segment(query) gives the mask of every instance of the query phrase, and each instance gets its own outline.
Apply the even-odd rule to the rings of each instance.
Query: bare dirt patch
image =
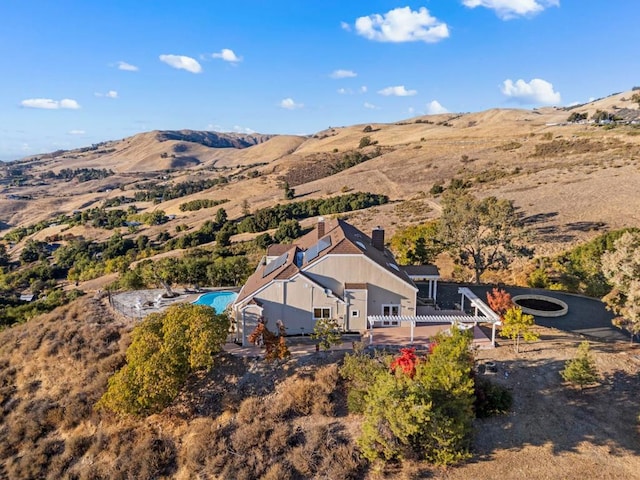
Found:
[[[621,344],[592,344],[592,352],[602,379],[601,384],[581,392],[564,384],[559,373],[567,359],[572,357],[581,338],[551,329],[541,329],[542,341],[528,346],[523,354],[515,355],[510,345],[503,345],[493,350],[481,351],[478,356],[480,360],[489,359],[496,361],[499,368],[494,380],[512,389],[514,401],[512,410],[507,416],[478,420],[473,461],[435,477],[446,479],[514,479],[518,478],[545,479],[578,479],[589,478],[626,479],[640,478],[640,444],[638,440],[638,416],[640,409],[637,400],[640,389],[640,357],[636,348]]]

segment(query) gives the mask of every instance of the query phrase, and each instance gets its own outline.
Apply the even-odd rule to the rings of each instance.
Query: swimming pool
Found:
[[[212,292],[201,295],[197,300],[193,302],[195,304],[204,305],[212,307],[218,314],[223,313],[226,308],[230,304],[236,299],[238,294],[234,292],[228,291],[215,291],[217,292]]]

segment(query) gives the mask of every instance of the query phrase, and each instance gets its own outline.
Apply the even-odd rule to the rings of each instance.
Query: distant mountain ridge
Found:
[[[232,148],[241,149],[250,147],[268,141],[276,135],[249,133],[225,133],[210,131],[180,130],[167,130],[165,131],[158,131],[156,137],[158,141],[162,142],[171,140],[195,143],[212,148]]]

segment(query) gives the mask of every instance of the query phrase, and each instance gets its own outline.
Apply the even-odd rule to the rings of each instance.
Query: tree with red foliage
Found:
[[[400,351],[400,355],[394,359],[390,366],[393,372],[399,367],[405,374],[411,378],[413,378],[416,372],[416,365],[419,361],[415,353],[415,348],[402,348]]]
[[[489,307],[500,316],[501,320],[503,318],[506,312],[514,306],[512,299],[510,294],[503,289],[499,289],[494,287],[492,291],[487,293],[487,299]]]
[[[285,339],[286,331],[284,324],[280,321],[277,322],[278,334],[271,332],[266,326],[266,320],[261,320],[253,331],[248,337],[249,342],[258,345],[264,345],[265,349],[265,361],[283,360],[291,355],[286,343]]]

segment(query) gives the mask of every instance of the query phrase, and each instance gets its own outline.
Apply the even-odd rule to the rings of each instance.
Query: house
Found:
[[[312,333],[317,320],[325,318],[336,319],[344,331],[363,332],[368,329],[367,318],[371,315],[397,317],[402,315],[413,316],[417,314],[418,290],[409,273],[397,264],[391,252],[384,247],[385,233],[381,228],[374,229],[370,237],[348,223],[340,219],[326,221],[320,217],[314,230],[290,245],[270,245],[266,255],[241,290],[232,308],[237,327],[238,339],[243,343],[261,319],[273,328],[277,321],[282,321],[289,335]],[[435,299],[438,270],[432,266],[413,274],[429,281],[429,291]]]

